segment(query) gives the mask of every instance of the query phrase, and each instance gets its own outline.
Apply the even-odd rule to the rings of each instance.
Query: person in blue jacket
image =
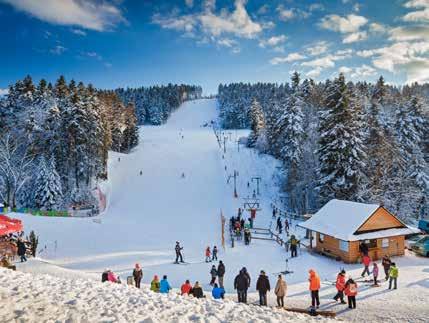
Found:
[[[162,280],[160,282],[160,287],[159,292],[162,293],[167,293],[172,289],[167,279],[167,277],[168,276],[164,275]]]
[[[221,287],[220,288],[216,282],[212,291],[212,295],[214,299],[223,299],[224,297],[225,292],[224,288]]]

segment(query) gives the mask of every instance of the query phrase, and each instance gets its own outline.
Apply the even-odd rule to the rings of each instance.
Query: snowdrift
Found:
[[[59,322],[156,322],[287,322],[328,322],[333,320],[311,317],[306,315],[290,313],[283,310],[238,304],[232,301],[217,301],[209,299],[201,300],[180,296],[173,292],[168,295],[164,295],[153,293],[145,286],[140,290],[129,286],[98,282],[82,279],[67,279],[44,275],[15,272],[0,268],[0,322],[7,322],[15,321],[26,322],[54,321]]]

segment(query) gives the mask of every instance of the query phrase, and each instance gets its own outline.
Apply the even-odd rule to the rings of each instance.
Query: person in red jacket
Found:
[[[320,283],[320,279],[316,272],[312,269],[310,269],[309,272],[309,290],[311,291],[312,305],[313,309],[316,305],[316,308],[319,308],[320,304],[319,295]]]
[[[211,262],[211,251],[209,246],[208,246],[205,251],[205,262]]]
[[[182,283],[181,290],[181,295],[189,295],[192,289],[192,285],[191,285],[189,280],[185,280],[187,281],[183,284]]]
[[[356,282],[351,278],[350,277],[346,283],[345,292],[348,298],[348,305],[350,309],[355,309],[356,307],[356,301],[357,289],[358,287]]]
[[[344,293],[346,281],[345,279],[345,275],[346,273],[344,269],[337,275],[336,284],[337,293],[333,299],[337,302],[339,298],[340,299],[342,304],[346,304],[346,302],[344,300]]]
[[[365,272],[368,276],[370,276],[369,265],[370,267],[371,260],[369,256],[368,255],[364,255],[362,259],[362,263],[364,264],[364,269],[361,275],[363,277],[365,276]]]

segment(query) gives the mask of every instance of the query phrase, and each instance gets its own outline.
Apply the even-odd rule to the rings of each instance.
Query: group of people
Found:
[[[224,263],[221,261],[220,260],[217,269],[215,265],[213,265],[210,271],[211,278],[210,283],[211,286],[214,286],[216,283],[216,279],[218,279],[219,287],[224,288],[224,283],[225,267]]]
[[[205,251],[205,262],[209,262],[216,261],[218,260],[217,256],[218,252],[217,246],[214,246],[212,250],[211,249],[208,245]]]
[[[392,262],[388,255],[384,255],[382,259],[382,265],[384,270],[385,276],[385,281],[389,280],[389,289],[397,289],[397,281],[399,273],[396,263]],[[378,264],[374,261],[372,264],[372,272],[369,270],[371,262],[371,259],[368,253],[363,253],[362,260],[363,266],[364,264],[364,269],[361,275],[362,279],[367,273],[367,276],[373,275],[374,286],[378,286],[378,282],[379,270]]]
[[[277,219],[276,224],[276,229],[280,235],[281,233],[282,235],[283,225],[280,215]],[[284,228],[287,236],[289,236],[289,232],[290,226],[289,220],[286,218],[284,222]]]
[[[250,217],[247,222],[243,217],[242,219],[242,210],[243,209],[239,208],[237,217],[232,216],[230,219],[230,227],[237,239],[237,240],[241,240],[244,236],[244,239],[245,245],[249,245],[251,241],[251,233],[250,229],[253,228],[253,219],[254,218]]]
[[[346,271],[343,269],[337,276],[335,285],[337,290],[337,294],[332,298],[336,301],[340,300],[342,304],[347,304],[348,302],[348,306],[351,310],[356,308],[356,299],[358,284],[350,277],[346,282]],[[347,303],[344,300],[344,295],[346,295],[348,299]]]

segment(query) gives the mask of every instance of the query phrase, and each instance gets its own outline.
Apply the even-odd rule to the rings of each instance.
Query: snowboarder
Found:
[[[277,297],[277,303],[278,307],[284,307],[284,298],[286,294],[287,290],[287,286],[286,282],[282,279],[282,275],[280,274],[277,281],[276,286],[274,291]]]
[[[192,285],[191,285],[189,280],[186,280],[184,284],[182,284],[181,289],[181,293],[182,297],[184,295],[189,295],[192,289]]]
[[[224,280],[225,270],[225,266],[222,261],[219,261],[219,264],[217,269],[218,281],[221,288],[224,288],[224,283],[223,285]]]
[[[157,275],[154,275],[154,277],[152,281],[151,280],[150,290],[154,292],[159,292],[160,290],[160,284],[159,279]]]
[[[356,307],[356,303],[357,287],[358,287],[356,282],[351,278],[350,277],[346,283],[345,294],[347,295],[348,299],[348,305],[349,309],[355,309]]]
[[[27,261],[26,256],[26,251],[27,249],[24,242],[23,242],[21,238],[19,238],[17,242],[17,252],[20,257],[21,263]]]
[[[216,261],[218,260],[217,255],[218,251],[217,246],[214,246],[212,252],[212,261],[216,260]]]
[[[220,287],[216,284],[214,284],[214,287],[212,291],[212,295],[214,299],[223,299],[224,297],[225,291],[223,287]]]
[[[238,297],[238,302],[241,303],[247,303],[247,291],[250,285],[249,279],[246,274],[243,268],[235,278],[234,281],[234,287],[237,291]]]
[[[341,300],[341,304],[346,304],[346,302],[344,300],[344,293],[346,281],[345,278],[346,273],[344,269],[337,275],[336,281],[336,285],[337,293],[334,297],[333,299],[337,302],[339,298]]]
[[[396,264],[393,262],[392,261],[389,271],[389,289],[393,288],[392,287],[392,283],[394,283],[394,289],[397,289],[397,280],[399,272],[397,266],[396,268]]]
[[[179,263],[179,259],[180,257],[180,262],[183,263],[184,263],[183,258],[181,251],[182,249],[183,251],[183,247],[181,247],[179,242],[177,240],[176,242],[175,251],[176,255],[176,259],[175,263],[177,264]]]
[[[141,266],[137,263],[136,265],[135,263],[135,267],[133,271],[133,276],[136,288],[140,288],[140,284],[143,276],[143,272]]]
[[[361,275],[361,277],[364,277],[366,273],[368,276],[370,275],[369,266],[371,262],[371,260],[369,256],[368,255],[364,255],[362,259],[362,263],[364,264],[364,269]]]
[[[291,237],[289,241],[290,245],[291,257],[297,257],[297,249],[299,242],[298,238],[297,240],[295,236],[296,235],[291,235]]]
[[[384,269],[385,275],[385,280],[387,281],[389,277],[389,272],[391,264],[392,263],[388,255],[385,255],[382,260],[382,265]]]
[[[217,274],[217,270],[215,265],[212,265],[211,272],[210,270],[211,278],[210,285],[213,286],[216,280]]]
[[[260,305],[263,306],[267,306],[267,292],[270,291],[270,285],[269,280],[264,271],[262,269],[258,278],[256,285],[256,289],[259,293]]]
[[[309,289],[311,292],[312,308],[317,307],[315,308],[319,308],[320,304],[319,296],[320,284],[320,279],[316,272],[312,269],[310,269],[309,272]]]
[[[192,290],[192,295],[196,298],[201,298],[205,297],[203,293],[203,291],[201,287],[200,286],[198,281],[196,281]]]
[[[378,281],[377,279],[379,274],[379,270],[378,266],[376,262],[373,262],[373,268],[372,272],[374,280],[374,286],[378,286]]]
[[[170,293],[168,292],[172,289],[167,279],[167,277],[168,276],[164,275],[162,281],[161,279],[160,285],[159,292],[165,294]]]
[[[205,251],[205,261],[206,263],[211,262],[211,251],[209,246],[208,245]]]

